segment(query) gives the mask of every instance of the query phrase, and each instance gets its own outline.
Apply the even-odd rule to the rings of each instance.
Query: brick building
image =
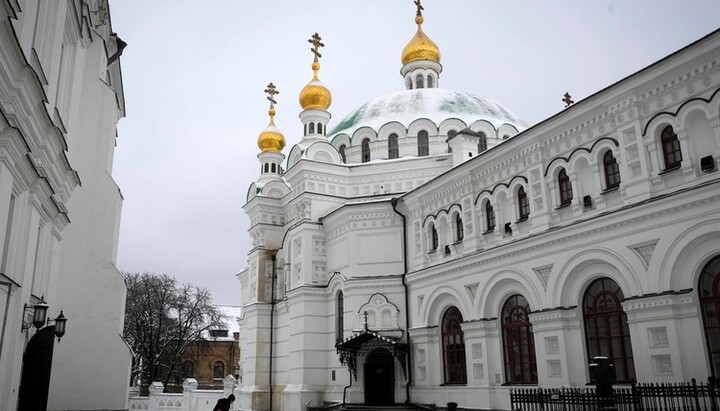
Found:
[[[238,306],[217,306],[225,314],[227,327],[223,329],[214,329],[210,330],[203,341],[199,341],[190,345],[183,356],[181,370],[176,379],[175,383],[179,385],[186,378],[194,378],[198,381],[200,389],[223,389],[223,379],[230,374],[238,378],[238,362],[240,357],[239,340],[239,329],[238,320],[242,309]]]

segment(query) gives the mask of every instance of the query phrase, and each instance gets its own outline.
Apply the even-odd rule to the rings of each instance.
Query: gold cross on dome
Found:
[[[564,95],[562,100],[565,104],[565,109],[575,103],[573,101],[569,92],[566,92]]]
[[[274,99],[275,95],[279,94],[279,91],[276,90],[276,86],[271,82],[272,83],[269,83],[264,91],[268,96],[267,97],[271,104],[271,108],[272,107],[278,102]]]
[[[314,46],[310,49],[314,56],[314,61],[317,62],[319,57],[320,59],[322,56],[319,51],[319,48],[326,46],[320,41],[322,40],[319,34],[317,33],[316,33],[311,36],[311,38],[307,41],[313,45]]]
[[[421,0],[414,0],[414,4],[416,5],[417,9],[416,16],[422,16],[422,12],[424,9],[424,8],[421,4]]]

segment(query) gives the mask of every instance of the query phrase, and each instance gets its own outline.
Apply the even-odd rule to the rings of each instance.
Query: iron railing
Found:
[[[675,383],[633,383],[628,387],[614,387],[612,397],[600,397],[594,388],[536,388],[510,389],[511,410],[534,411],[607,411],[611,410],[624,411],[720,411],[720,387],[717,381],[709,378],[707,383],[699,383],[693,378],[691,382]]]

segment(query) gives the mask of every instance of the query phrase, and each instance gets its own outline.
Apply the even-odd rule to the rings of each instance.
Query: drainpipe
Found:
[[[408,286],[406,281],[406,277],[408,272],[407,245],[407,233],[406,216],[397,210],[397,205],[400,200],[397,198],[392,198],[391,203],[394,212],[402,218],[403,222],[402,226],[403,262],[402,284],[404,288],[405,306],[405,313],[406,311],[405,322],[408,347],[406,368],[407,376],[407,382],[405,386],[406,392],[406,403],[410,403],[410,386],[412,383],[412,377],[411,342],[409,332],[409,327],[410,323],[409,318],[410,313],[409,306],[409,297]]]
[[[269,411],[273,411],[273,348],[274,326],[274,317],[275,295],[276,267],[276,256],[274,253],[271,258],[272,262],[271,292],[271,307],[270,318],[269,361]]]
[[[352,385],[353,376],[351,371],[348,368],[349,378],[349,384],[343,388],[343,399],[342,404],[345,405],[346,403],[346,397],[347,389],[351,387]]]

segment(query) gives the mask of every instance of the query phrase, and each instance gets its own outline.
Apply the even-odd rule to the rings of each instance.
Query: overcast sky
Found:
[[[120,122],[113,173],[124,195],[118,262],[121,271],[169,273],[181,281],[209,287],[218,304],[239,304],[240,285],[235,275],[247,265],[249,220],[242,210],[248,187],[258,176],[257,137],[267,124],[267,106],[263,90],[271,80],[279,89],[276,123],[287,139],[286,155],[301,136],[298,93],[312,77],[308,37],[318,31],[325,42],[320,79],[333,93],[331,128],[352,110],[380,95],[404,89],[400,73],[400,52],[415,33],[414,6],[412,0],[110,0],[113,30],[129,44],[121,58],[127,114]],[[537,1],[426,0],[424,31],[441,47],[443,70],[439,86],[496,100],[532,126],[562,109],[561,96],[568,90],[576,102],[719,28],[720,0]]]

